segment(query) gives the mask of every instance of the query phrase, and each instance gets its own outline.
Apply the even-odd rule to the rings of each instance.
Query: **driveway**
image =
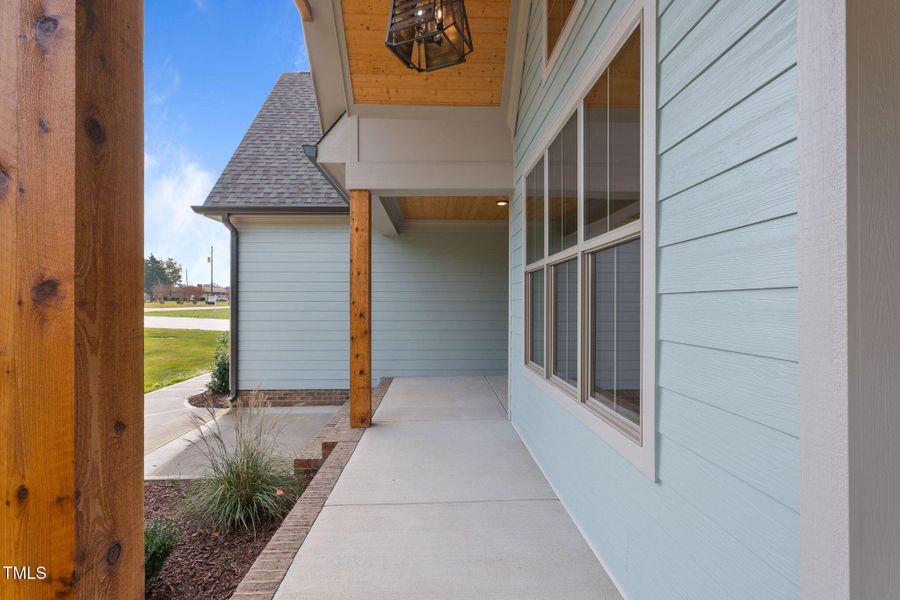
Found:
[[[179,317],[149,316],[144,315],[144,328],[184,329],[220,331],[229,331],[230,319],[200,318]]]

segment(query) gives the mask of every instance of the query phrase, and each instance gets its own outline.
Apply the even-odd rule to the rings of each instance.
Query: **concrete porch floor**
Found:
[[[332,492],[285,576],[275,598],[280,600],[309,599],[409,600],[432,599],[615,599],[622,598],[540,472],[507,419],[496,390],[504,386],[484,377],[396,378]]]

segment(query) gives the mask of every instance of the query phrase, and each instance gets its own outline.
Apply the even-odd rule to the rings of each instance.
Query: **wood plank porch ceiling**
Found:
[[[405,67],[385,46],[386,27],[392,0],[342,0],[342,11],[354,102],[362,104],[450,106],[500,106],[504,74],[510,0],[466,0],[465,4],[472,33],[474,50],[463,64],[427,74],[416,72]]]
[[[508,205],[499,206],[497,201],[508,201],[508,197],[504,196],[421,196],[419,197],[396,197],[397,202],[405,220],[477,220],[502,221],[508,219]]]

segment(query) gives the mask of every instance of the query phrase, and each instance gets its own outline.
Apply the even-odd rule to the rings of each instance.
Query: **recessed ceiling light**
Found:
[[[506,206],[508,205],[508,201],[504,200],[500,200],[496,202],[497,206]]]

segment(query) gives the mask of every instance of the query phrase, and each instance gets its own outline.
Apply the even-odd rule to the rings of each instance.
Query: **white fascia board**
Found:
[[[348,98],[343,71],[342,56],[334,7],[332,0],[309,0],[314,20],[302,22],[305,43],[317,102],[320,121],[323,131],[331,127],[344,113],[348,112]]]
[[[503,87],[501,104],[505,112],[507,125],[511,136],[515,135],[524,65],[529,12],[529,5],[524,2],[510,2],[509,26]]]

